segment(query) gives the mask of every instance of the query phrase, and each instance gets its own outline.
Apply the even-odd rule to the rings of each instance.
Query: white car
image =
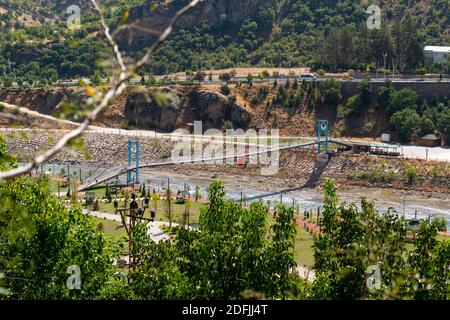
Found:
[[[305,74],[301,74],[300,77],[301,80],[314,80],[318,78],[313,74],[307,73]]]

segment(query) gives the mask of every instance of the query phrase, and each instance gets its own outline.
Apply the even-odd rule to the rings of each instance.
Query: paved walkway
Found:
[[[299,266],[297,266],[296,269],[300,277],[306,280],[311,283],[315,281],[316,279],[315,271]]]
[[[160,228],[165,225],[169,227],[169,222],[156,221],[152,222],[149,222],[148,227],[148,233],[153,241],[157,242],[169,239],[169,236]],[[121,216],[119,215],[102,212],[83,209],[83,214],[93,216],[98,218],[105,219],[111,221],[122,222]],[[176,223],[171,224],[175,227],[180,225]]]

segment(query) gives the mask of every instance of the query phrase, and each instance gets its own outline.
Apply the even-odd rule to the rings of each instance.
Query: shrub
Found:
[[[226,84],[225,84],[221,86],[221,91],[224,95],[228,96],[231,92],[231,91],[228,85]]]
[[[446,232],[447,230],[447,220],[443,217],[433,217],[432,220],[432,225],[437,228],[438,231],[442,232]]]
[[[368,134],[373,130],[374,124],[370,122],[366,123],[363,127],[362,130],[364,134]]]
[[[341,93],[341,83],[333,79],[328,79],[322,83],[321,89],[321,93],[323,97],[323,101],[328,105],[333,105],[339,102],[340,99],[342,98]]]
[[[415,180],[417,176],[417,172],[416,168],[409,164],[406,164],[405,167],[405,175],[409,184],[414,184]]]

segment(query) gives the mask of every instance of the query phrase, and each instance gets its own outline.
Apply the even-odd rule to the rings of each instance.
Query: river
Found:
[[[416,192],[378,188],[352,187],[340,186],[337,193],[341,199],[348,202],[358,202],[360,197],[364,196],[370,200],[375,200],[377,209],[382,212],[392,207],[399,215],[404,215],[408,218],[413,217],[417,211],[418,218],[425,218],[437,216],[446,217],[450,229],[450,194],[444,194],[429,196]],[[226,192],[226,198],[238,201],[243,197],[248,199],[248,203],[261,200],[271,207],[281,202],[298,207],[302,210],[316,210],[322,206],[323,199],[320,188],[310,189],[297,189],[271,190],[267,187],[267,183],[250,182],[248,177],[225,176],[220,178],[224,185]],[[161,191],[165,190],[169,178],[171,191],[184,190],[187,185],[190,194],[194,194],[196,185],[200,188],[200,192],[205,198],[211,179],[210,175],[200,174],[193,176],[184,173],[158,169],[143,169],[140,174],[141,183],[145,183],[147,187]],[[50,175],[60,175],[62,170],[79,176],[80,172],[83,179],[90,175],[94,176],[108,169],[103,167],[84,165],[70,165],[46,164],[39,170]],[[126,183],[124,175],[117,180],[119,184]]]

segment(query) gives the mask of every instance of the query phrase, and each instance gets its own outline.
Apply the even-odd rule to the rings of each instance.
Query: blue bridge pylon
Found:
[[[317,122],[317,127],[318,147],[318,154],[321,154],[322,148],[321,150],[322,143],[324,146],[324,154],[328,154],[329,133],[329,121],[327,120],[320,120],[320,118]],[[325,139],[323,142],[323,134],[325,134]]]
[[[139,184],[140,183],[139,174],[139,141],[128,140],[128,166],[131,167],[134,159],[135,163],[135,167],[136,165],[135,172],[135,183]],[[132,182],[132,173],[130,169],[127,173],[127,182],[128,184]]]

